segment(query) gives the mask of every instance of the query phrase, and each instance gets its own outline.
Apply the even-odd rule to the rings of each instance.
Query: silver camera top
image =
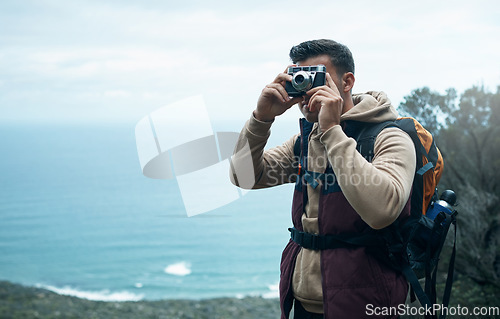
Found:
[[[300,71],[311,72],[311,73],[320,72],[326,72],[326,67],[323,65],[316,65],[312,66],[292,66],[288,68],[288,74],[293,74]]]

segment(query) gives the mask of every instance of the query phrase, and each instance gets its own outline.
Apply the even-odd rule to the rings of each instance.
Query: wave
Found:
[[[181,262],[169,265],[164,269],[165,273],[172,275],[179,276],[184,276],[188,275],[192,273],[191,268],[191,264],[186,262]]]
[[[263,294],[262,293],[262,297],[266,299],[270,299],[279,298],[279,283],[274,284],[268,285],[268,287],[270,291]]]
[[[116,301],[120,302],[125,301],[138,301],[144,298],[144,294],[135,294],[127,291],[115,292],[110,292],[109,290],[93,291],[85,291],[74,289],[69,286],[65,286],[60,288],[54,286],[48,285],[37,284],[36,287],[46,289],[61,295],[73,296],[76,297],[96,301]]]
[[[235,295],[235,298],[240,299],[242,299],[246,297],[261,297],[265,299],[275,299],[279,298],[279,283],[275,283],[277,284],[272,284],[268,285],[269,292],[259,293],[248,293],[250,294],[239,293]]]

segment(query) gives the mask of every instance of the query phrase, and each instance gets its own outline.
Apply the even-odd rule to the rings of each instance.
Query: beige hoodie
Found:
[[[373,228],[382,228],[393,222],[399,215],[409,197],[415,169],[415,151],[410,137],[399,128],[389,128],[382,131],[375,140],[373,161],[369,164],[356,149],[356,141],[346,136],[342,130],[341,125],[336,125],[322,134],[316,122],[309,137],[308,171],[323,172],[330,163],[345,197],[364,221]],[[280,146],[263,151],[270,133],[271,123],[261,122],[252,117],[242,130],[235,152],[241,150],[248,141],[250,147],[256,182],[253,188],[264,188],[295,181],[297,172],[293,149],[297,135]],[[302,248],[297,258],[292,281],[292,287],[295,298],[301,302],[306,310],[322,314],[323,308],[320,257],[320,252]],[[380,122],[397,119],[397,113],[384,92],[369,92],[353,95],[354,107],[342,115],[341,121],[352,120],[367,122]],[[304,231],[318,234],[318,206],[321,187],[314,189],[308,185],[308,201],[302,219]],[[233,157],[233,166],[245,162],[241,153]],[[233,172],[231,179],[236,184]]]

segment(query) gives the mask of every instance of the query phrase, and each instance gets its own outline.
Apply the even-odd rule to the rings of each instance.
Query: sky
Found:
[[[286,1],[218,1],[46,0],[1,0],[0,5],[0,122],[57,124],[90,123],[110,124],[123,123],[133,125],[146,115],[161,107],[192,96],[202,95],[213,122],[230,122],[229,129],[237,130],[250,115],[263,88],[290,63],[288,53],[291,47],[305,40],[328,38],[346,44],[353,53],[356,64],[356,81],[353,92],[385,91],[396,106],[413,90],[425,86],[440,92],[452,87],[460,92],[474,85],[485,85],[488,90],[495,90],[500,83],[500,1],[318,1],[314,2]],[[282,117],[295,123],[300,113],[295,108]],[[186,122],[195,115],[186,110],[186,118],[178,120]]]

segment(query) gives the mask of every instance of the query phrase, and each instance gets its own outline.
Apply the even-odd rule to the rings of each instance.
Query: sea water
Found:
[[[277,297],[281,251],[288,241],[292,185],[288,185],[264,190],[252,191],[240,199],[218,209],[193,217],[187,217],[176,180],[153,180],[142,175],[137,154],[133,125],[28,125],[1,124],[0,134],[0,279],[31,286],[39,286],[61,293],[97,300],[146,300],[190,298],[239,297],[250,295]]]

